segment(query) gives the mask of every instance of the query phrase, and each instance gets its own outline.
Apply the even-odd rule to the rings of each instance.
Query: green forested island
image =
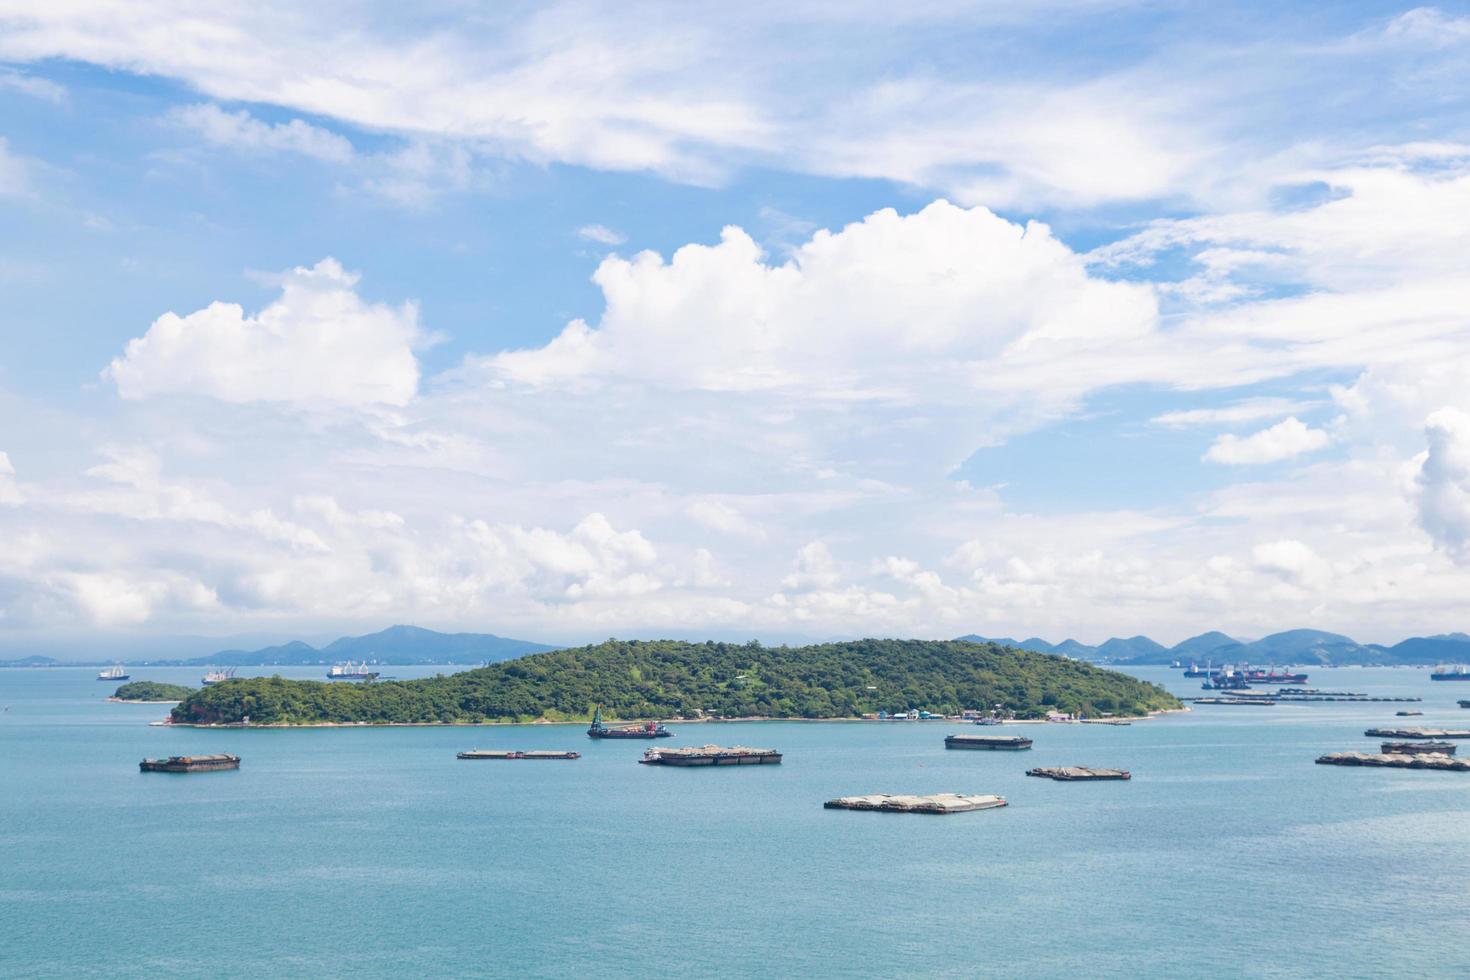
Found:
[[[1042,717],[1049,710],[1126,715],[1179,707],[1181,703],[1158,686],[1076,661],[986,643],[873,639],[791,648],[749,644],[617,641],[532,655],[448,676],[364,684],[288,680],[277,677],[233,679],[194,692],[172,711],[172,720],[183,723],[317,724],[322,723],[463,723],[585,720],[597,704],[607,718],[730,717],[843,718],[881,711],[925,710],[942,714],[1000,704],[1020,718]]]
[[[194,693],[196,689],[191,687],[152,681],[133,681],[120,686],[112,696],[115,700],[149,702],[182,701]]]

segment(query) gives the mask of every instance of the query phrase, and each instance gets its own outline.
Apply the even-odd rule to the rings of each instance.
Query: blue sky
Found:
[[[81,4],[0,16],[0,463],[0,646],[19,649],[41,637],[354,631],[399,621],[564,640],[620,635],[1157,635],[1320,626],[1372,640],[1461,628],[1470,551],[1470,337],[1465,267],[1470,241],[1470,10],[1466,6],[1057,3],[1038,4],[797,4],[696,11],[653,4],[425,5],[410,13],[366,3],[178,10]]]

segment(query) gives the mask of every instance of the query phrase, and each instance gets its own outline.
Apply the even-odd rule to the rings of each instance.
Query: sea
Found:
[[[168,706],[110,703],[94,668],[0,669],[0,977],[788,977],[1470,977],[1470,774],[1315,766],[1323,752],[1373,749],[1365,727],[1401,724],[1470,727],[1470,685],[1429,681],[1427,669],[1313,669],[1310,687],[1423,698],[1422,704],[1344,703],[1209,707],[1126,726],[1047,724],[1003,728],[1035,738],[1030,752],[945,751],[942,737],[967,728],[948,722],[811,723],[773,722],[675,725],[674,745],[739,744],[780,749],[782,766],[676,770],[635,764],[648,743],[589,740],[579,726],[221,730],[149,727]],[[1008,799],[1007,808],[939,817],[825,810],[822,801],[844,794],[990,792]],[[179,775],[139,773],[142,757],[219,752],[241,755],[239,771]],[[1024,776],[1027,767],[1083,764],[1131,769],[1131,782],[1059,783]],[[472,748],[577,749],[577,762],[458,761],[455,753]],[[1131,671],[1182,695],[1199,694],[1199,683],[1165,667]],[[198,684],[198,668],[133,668],[132,678]],[[241,669],[315,679],[323,668]],[[394,668],[400,678],[454,670]]]

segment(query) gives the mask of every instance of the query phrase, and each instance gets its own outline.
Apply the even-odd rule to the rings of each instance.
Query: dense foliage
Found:
[[[199,690],[172,711],[178,722],[230,723],[249,718],[252,723],[447,723],[585,719],[598,704],[608,719],[708,715],[820,718],[851,717],[878,711],[924,710],[948,713],[1000,703],[1020,717],[1039,717],[1049,710],[1133,714],[1180,705],[1160,687],[1083,663],[986,644],[952,641],[867,640],[796,648],[669,641],[609,641],[598,645],[537,654],[452,675],[415,680],[353,684],[262,678],[233,679]]]
[[[150,681],[133,681],[122,685],[114,692],[113,698],[126,701],[181,701],[193,694],[196,689],[186,686]]]

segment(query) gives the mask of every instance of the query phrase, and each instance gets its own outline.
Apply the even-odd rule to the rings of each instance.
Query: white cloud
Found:
[[[627,241],[626,236],[601,224],[590,224],[581,227],[577,232],[580,237],[586,240],[610,246],[622,245]]]
[[[1313,429],[1293,416],[1272,426],[1245,437],[1226,434],[1219,436],[1203,456],[1204,461],[1231,465],[1246,465],[1278,462],[1326,447],[1332,439],[1324,430]]]
[[[0,504],[16,504],[21,502],[22,498],[16,480],[16,471],[7,453],[0,451]]]
[[[1163,413],[1150,419],[1151,423],[1171,428],[1183,428],[1199,426],[1225,425],[1259,420],[1264,418],[1279,417],[1284,413],[1301,411],[1312,406],[1311,402],[1302,400],[1272,397],[1262,397],[1243,400],[1220,408],[1182,410]]]
[[[1416,478],[1417,504],[1420,524],[1440,546],[1462,563],[1470,563],[1470,414],[1455,408],[1447,407],[1434,412],[1426,421],[1424,431],[1428,446]]]
[[[16,92],[54,104],[61,104],[67,100],[67,88],[49,80],[8,69],[0,68],[0,89]]]
[[[749,518],[738,509],[723,501],[710,498],[704,498],[693,501],[688,508],[689,516],[702,526],[727,534],[744,536],[756,539],[763,539],[766,533],[759,523]]]
[[[838,584],[840,578],[835,561],[825,543],[821,541],[812,541],[802,546],[798,551],[790,573],[782,581],[782,588],[795,592],[812,592],[830,589]]]
[[[172,112],[175,121],[195,132],[212,145],[249,152],[290,152],[333,163],[346,163],[352,160],[354,153],[352,145],[345,137],[299,119],[273,124],[261,121],[242,109],[230,113],[211,103],[183,106]]]
[[[1252,550],[1252,558],[1258,568],[1277,575],[1292,583],[1319,585],[1329,576],[1330,570],[1325,562],[1312,548],[1300,541],[1289,539],[1282,539],[1256,545]]]
[[[29,195],[32,191],[30,174],[31,165],[28,160],[11,152],[8,142],[4,137],[0,137],[0,197],[20,197]]]
[[[141,399],[166,394],[196,394],[231,402],[280,402],[306,406],[405,405],[416,391],[419,371],[412,347],[422,341],[413,305],[394,308],[364,302],[354,290],[358,278],[329,257],[310,268],[299,267],[283,275],[281,296],[252,317],[238,305],[219,302],[182,317],[169,312],[155,321],[144,336],[129,341],[125,352],[104,371],[125,399]]]

